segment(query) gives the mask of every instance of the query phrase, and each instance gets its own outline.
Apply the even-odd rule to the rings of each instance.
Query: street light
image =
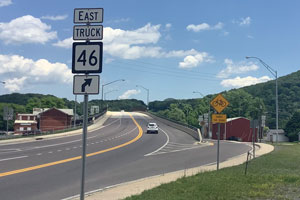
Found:
[[[146,88],[140,85],[136,85],[136,87],[140,87],[146,90],[147,92],[147,111],[149,108],[149,89]]]
[[[106,100],[106,94],[117,91],[119,90],[110,90],[112,91],[105,92],[104,95],[104,100]]]
[[[210,105],[209,103],[208,116],[208,134],[210,134]],[[200,94],[204,99],[204,95],[200,92],[198,91],[193,91],[193,93],[197,93]]]
[[[277,71],[273,69],[263,61],[260,58],[256,57],[252,57],[246,56],[246,60],[247,59],[253,58],[256,59],[265,67],[266,67],[269,72],[275,77],[276,81],[275,80],[276,88],[276,142],[278,142],[278,112],[279,108],[278,103],[278,80]]]
[[[102,102],[103,100],[104,90],[104,86],[106,86],[113,83],[120,81],[125,81],[125,79],[120,79],[113,81],[102,85]]]

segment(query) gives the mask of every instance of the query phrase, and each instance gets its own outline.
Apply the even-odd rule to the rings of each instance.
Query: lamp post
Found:
[[[136,87],[140,87],[146,90],[147,92],[147,110],[149,110],[149,89],[146,88],[140,85],[136,85]]]
[[[208,137],[210,133],[210,105],[209,103],[208,112]],[[200,94],[204,99],[204,96],[201,92],[197,91],[193,91],[193,93],[197,93]]]
[[[125,81],[125,79],[119,79],[114,81],[113,81],[102,85],[102,102],[103,100],[104,95],[103,97],[104,94],[104,86],[106,86],[113,83],[120,81]]]
[[[119,90],[110,90],[112,91],[105,92],[104,95],[104,100],[106,100],[106,95],[109,93],[114,92]]]
[[[278,102],[278,78],[277,71],[272,68],[264,62],[264,61],[257,57],[252,57],[246,56],[246,59],[252,59],[250,58],[256,59],[265,67],[266,67],[269,72],[275,77],[276,91],[276,141],[278,144],[278,117],[279,119],[278,114],[279,109]]]

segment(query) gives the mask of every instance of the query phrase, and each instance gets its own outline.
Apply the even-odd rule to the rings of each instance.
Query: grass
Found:
[[[199,199],[218,200],[229,200],[234,199],[238,200],[243,199],[247,200],[252,199],[278,199],[282,200],[291,199],[300,199],[300,144],[296,143],[290,143],[293,145],[287,145],[283,144],[275,145],[275,150],[271,153],[252,160],[249,165],[247,175],[244,176],[245,164],[234,167],[222,169],[217,171],[201,173],[191,177],[184,177],[174,182],[168,184],[164,184],[151,190],[145,191],[142,194],[126,198],[126,200],[187,200]]]

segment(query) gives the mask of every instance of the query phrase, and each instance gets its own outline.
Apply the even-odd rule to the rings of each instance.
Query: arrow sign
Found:
[[[81,92],[85,92],[85,89],[87,85],[90,87],[92,80],[93,79],[83,79],[86,81],[82,84],[81,88]]]
[[[73,94],[83,94],[81,95],[88,94],[99,94],[99,75],[75,75],[73,81]]]

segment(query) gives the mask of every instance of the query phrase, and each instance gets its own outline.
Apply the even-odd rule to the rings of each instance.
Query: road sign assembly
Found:
[[[229,102],[221,95],[223,94],[218,94],[210,103],[211,106],[219,113],[221,113],[229,104]]]
[[[85,23],[85,25],[73,26],[73,40],[86,40],[86,42],[74,42],[72,49],[72,73],[83,73],[86,75],[75,75],[73,81],[73,94],[79,94],[84,95],[83,132],[82,137],[82,166],[81,183],[80,200],[84,200],[85,174],[86,147],[87,133],[88,111],[88,94],[99,94],[99,75],[89,75],[89,73],[102,73],[102,66],[103,44],[102,42],[90,42],[90,40],[103,40],[103,26],[97,25],[91,25],[91,23],[103,23],[103,8],[75,8],[74,11],[74,23]]]
[[[74,23],[102,23],[103,21],[103,8],[75,8],[74,11]]]
[[[218,114],[213,114],[212,117],[212,122],[214,123],[218,123],[218,134],[217,151],[217,170],[219,170],[219,162],[220,152],[219,154],[220,148],[220,124],[222,123],[226,123],[227,119],[226,120],[226,115]],[[229,102],[221,95],[223,94],[218,94],[210,103],[210,105],[214,108],[216,112],[221,113],[229,104]]]
[[[99,94],[99,75],[75,75],[73,79],[74,82],[73,87],[73,94]]]
[[[103,47],[103,43],[101,42],[75,42],[73,43],[72,58],[72,73],[101,73],[102,71],[102,63]]]
[[[103,26],[101,25],[78,25],[73,27],[73,40],[102,40],[103,38]]]

